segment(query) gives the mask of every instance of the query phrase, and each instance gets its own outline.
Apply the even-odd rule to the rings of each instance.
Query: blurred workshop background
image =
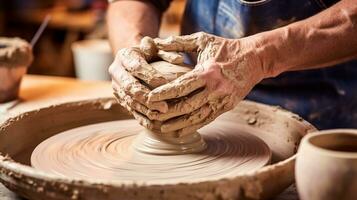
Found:
[[[0,36],[5,37],[20,37],[30,41],[41,24],[47,15],[51,16],[49,23],[33,50],[34,56],[34,61],[28,70],[28,74],[33,74],[74,77],[86,80],[110,80],[106,69],[113,59],[107,40],[107,32],[105,24],[105,18],[106,10],[108,5],[107,0],[4,0],[0,0]],[[160,37],[179,34],[181,17],[185,4],[185,0],[175,0],[163,17],[160,33]]]

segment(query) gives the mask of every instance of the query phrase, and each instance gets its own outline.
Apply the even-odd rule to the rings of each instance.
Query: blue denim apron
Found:
[[[342,128],[357,128],[357,61],[353,61],[328,68],[304,71],[284,73],[275,78],[265,80],[255,87],[247,97],[247,99],[273,105],[278,105],[286,109],[296,113],[313,124],[319,129]],[[229,38],[240,38],[264,31],[271,30],[311,16],[325,9],[333,4],[335,0],[212,0],[208,1],[198,0],[188,0],[185,11],[182,27],[182,34],[189,34],[195,32],[202,31],[224,37]]]

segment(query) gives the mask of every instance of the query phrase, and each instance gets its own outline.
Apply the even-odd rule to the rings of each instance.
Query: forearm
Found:
[[[118,1],[110,4],[107,16],[108,32],[110,43],[112,47],[114,53],[116,53],[119,49],[133,46],[138,44],[143,36],[157,37],[158,35],[161,14],[159,10],[149,3],[144,1],[124,1]]]
[[[357,0],[345,0],[340,2],[328,9],[314,16],[309,18],[278,29],[254,35],[243,40],[248,41],[253,45],[259,57],[265,71],[270,77],[275,76],[285,71],[311,69],[330,65],[357,58]]]

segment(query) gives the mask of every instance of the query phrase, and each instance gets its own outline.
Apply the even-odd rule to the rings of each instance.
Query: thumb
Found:
[[[167,38],[163,39],[159,38],[155,38],[154,41],[158,49],[165,51],[187,52],[195,52],[201,48],[204,45],[207,34],[202,32],[198,32],[190,35],[178,36],[171,36]]]

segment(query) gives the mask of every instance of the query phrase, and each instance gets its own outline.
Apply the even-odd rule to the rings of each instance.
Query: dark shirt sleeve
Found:
[[[335,4],[341,0],[323,0],[323,2],[325,5],[325,6],[329,7]]]

